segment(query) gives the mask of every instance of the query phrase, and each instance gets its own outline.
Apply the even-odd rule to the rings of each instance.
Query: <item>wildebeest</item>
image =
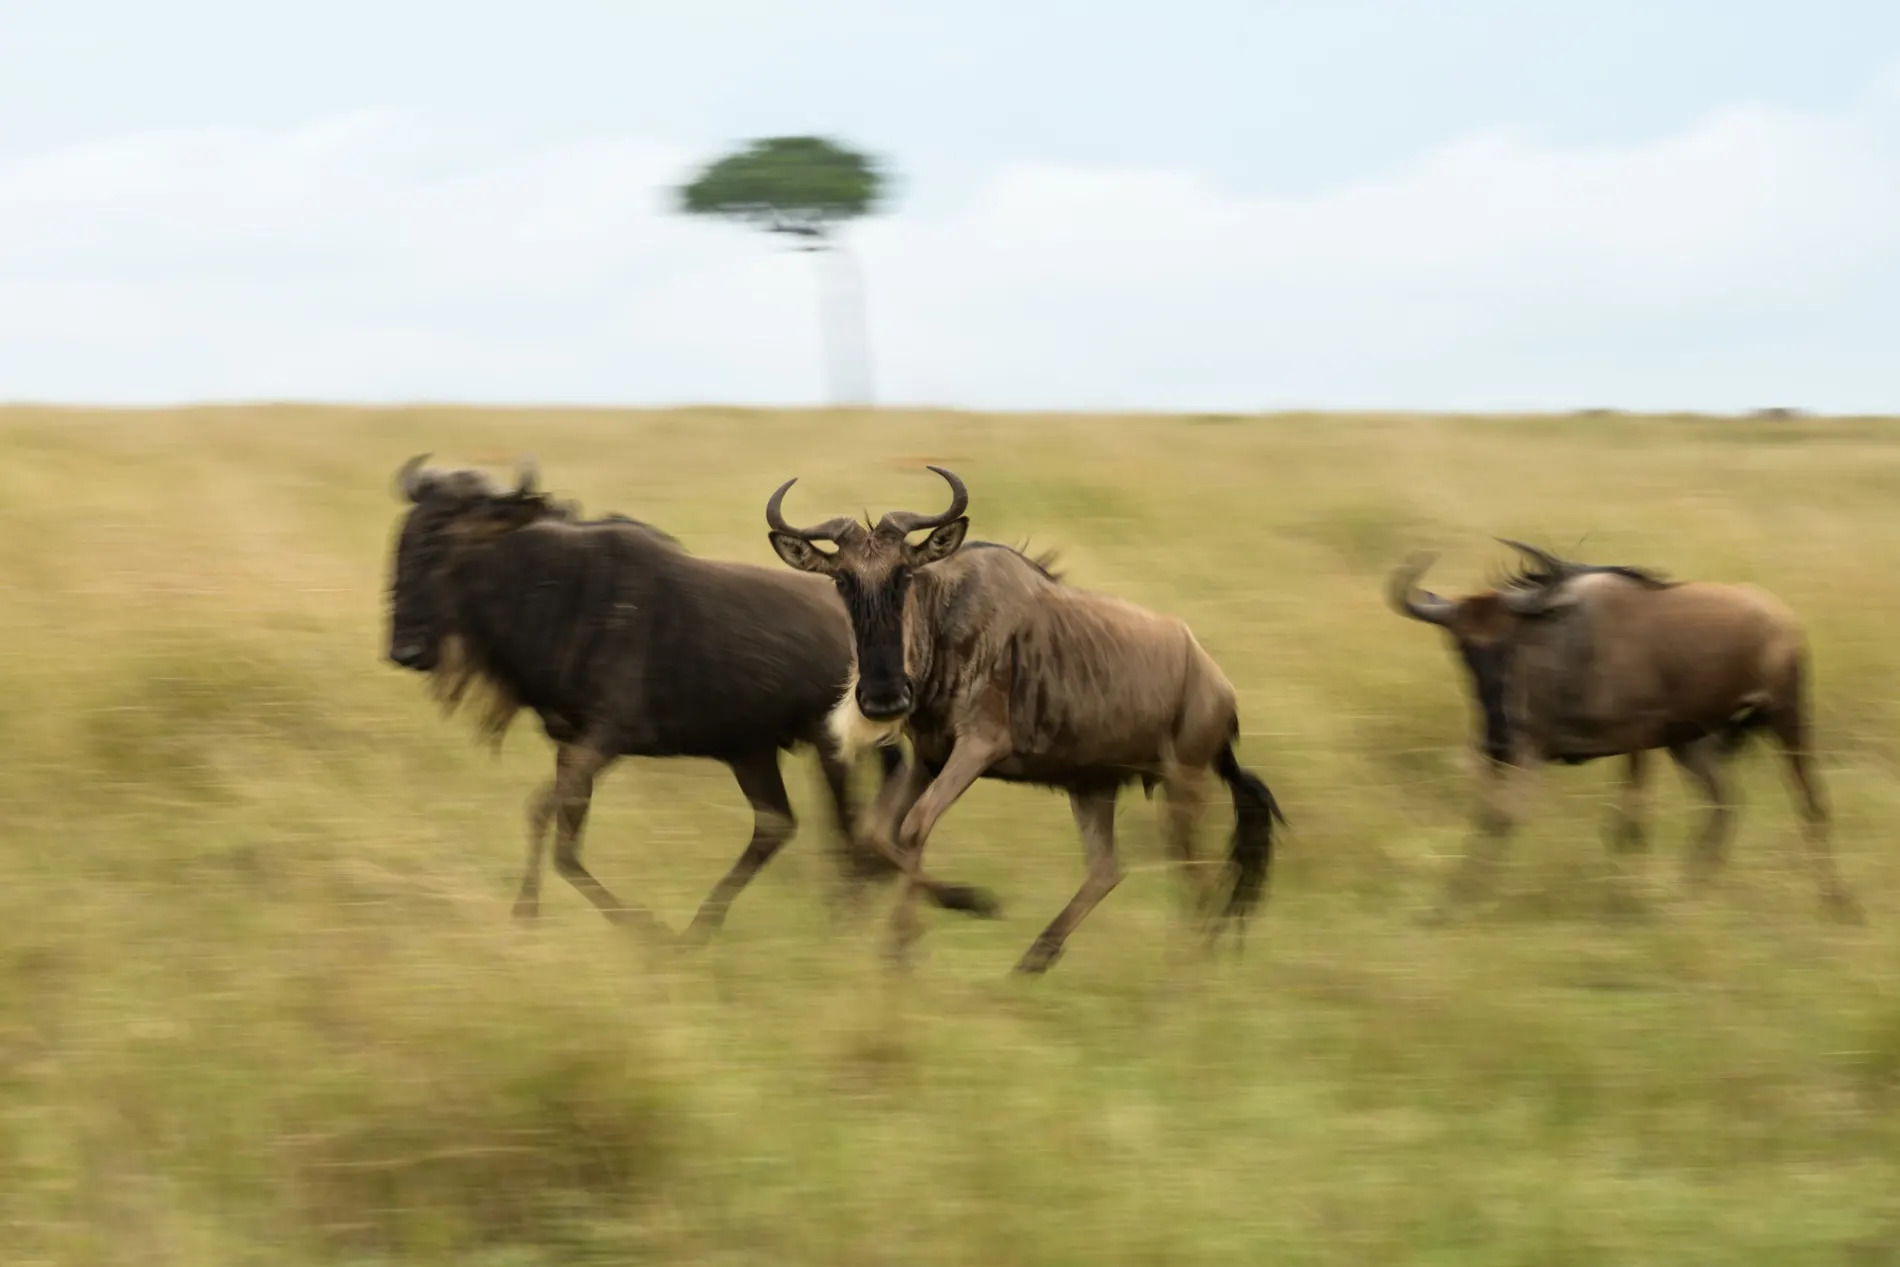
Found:
[[[1115,598],[1071,588],[1042,560],[994,542],[965,543],[968,495],[962,480],[946,469],[929,467],[951,485],[952,504],[937,516],[894,510],[873,527],[843,516],[804,530],[791,527],[780,512],[790,479],[771,496],[766,512],[773,547],[792,568],[831,577],[850,614],[855,650],[850,690],[833,715],[832,726],[847,753],[909,735],[914,758],[878,797],[874,839],[901,861],[906,875],[892,923],[892,956],[901,960],[917,932],[912,886],[933,884],[922,872],[921,850],[937,820],[980,777],[1065,790],[1086,847],[1087,875],[1075,896],[1022,955],[1017,971],[1043,972],[1058,959],[1067,936],[1121,879],[1113,838],[1116,799],[1124,783],[1161,784],[1168,800],[1171,843],[1192,890],[1198,889],[1191,833],[1205,802],[1205,775],[1214,770],[1232,791],[1237,819],[1227,870],[1231,884],[1222,916],[1241,932],[1267,878],[1277,806],[1267,786],[1235,760],[1238,716],[1234,689],[1184,623]]]
[[[837,755],[825,723],[846,682],[851,654],[850,621],[830,585],[770,568],[697,558],[661,529],[621,516],[583,522],[574,508],[536,490],[533,463],[523,463],[517,487],[505,492],[476,470],[425,470],[423,454],[404,463],[396,480],[400,497],[410,503],[394,548],[389,658],[398,666],[432,675],[437,695],[452,712],[472,690],[488,696],[480,725],[497,742],[519,709],[532,710],[557,748],[555,776],[531,801],[528,860],[514,909],[517,917],[537,914],[545,833],[556,815],[555,868],[612,920],[658,930],[651,913],[613,897],[580,863],[580,835],[596,777],[620,756],[712,758],[730,767],[756,816],[745,851],[702,904],[686,935],[697,940],[717,931],[732,900],[791,835],[795,826],[777,755],[807,742],[816,746],[836,817],[835,859],[848,883],[892,872],[888,856],[854,841],[846,762]],[[969,895],[945,886],[933,894],[969,906]],[[902,761],[897,754],[885,754],[886,781]]]
[[[1782,747],[1807,850],[1825,904],[1848,919],[1857,912],[1838,875],[1828,839],[1828,814],[1811,754],[1807,648],[1798,621],[1776,597],[1755,586],[1671,581],[1642,568],[1580,564],[1519,542],[1500,539],[1529,562],[1491,590],[1449,600],[1416,588],[1432,556],[1415,556],[1393,574],[1387,597],[1399,613],[1445,629],[1467,672],[1482,720],[1486,778],[1477,843],[1450,878],[1436,918],[1466,896],[1503,851],[1524,779],[1545,761],[1573,765],[1613,755],[1626,757],[1626,781],[1612,839],[1618,852],[1639,852],[1646,846],[1641,810],[1648,752],[1661,747],[1706,794],[1712,809],[1685,868],[1692,888],[1704,888],[1722,862],[1733,819],[1722,767],[1756,729],[1770,730]]]

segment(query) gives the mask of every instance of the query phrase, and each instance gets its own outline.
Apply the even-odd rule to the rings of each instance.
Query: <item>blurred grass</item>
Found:
[[[1786,1264],[1900,1262],[1900,865],[1888,841],[1900,798],[1900,430],[1878,420],[1029,417],[692,410],[654,413],[266,408],[134,413],[0,411],[0,811],[0,1257],[9,1264],[784,1263]],[[1128,796],[1120,825],[1129,878],[1083,927],[1054,976],[1026,985],[1003,973],[1080,880],[1080,847],[1060,797],[996,785],[975,788],[935,833],[936,869],[1001,891],[1002,923],[933,916],[916,978],[888,981],[874,954],[885,904],[834,930],[820,898],[822,805],[808,756],[787,770],[805,831],[737,903],[722,941],[698,957],[669,958],[627,941],[552,876],[539,927],[511,923],[526,798],[550,762],[529,724],[494,758],[380,658],[394,467],[416,451],[501,466],[528,450],[563,494],[660,523],[702,554],[767,562],[762,501],[794,474],[792,518],[940,503],[932,460],[967,478],[979,535],[1061,549],[1074,581],[1185,616],[1242,692],[1245,761],[1267,776],[1293,819],[1271,901],[1241,963],[1185,954],[1152,806]],[[1759,752],[1745,758],[1741,828],[1721,892],[1689,905],[1673,889],[1698,804],[1659,778],[1647,920],[1603,919],[1608,764],[1549,774],[1485,919],[1440,932],[1410,922],[1461,843],[1469,797],[1463,688],[1438,636],[1383,609],[1380,582],[1406,551],[1439,548],[1441,589],[1471,583],[1499,557],[1494,534],[1776,590],[1805,617],[1817,652],[1819,728],[1843,868],[1871,911],[1860,930],[1821,923],[1776,770]],[[746,838],[750,818],[726,771],[706,763],[618,766],[596,797],[588,856],[601,878],[681,926]],[[1225,805],[1203,827],[1206,848],[1225,838]]]

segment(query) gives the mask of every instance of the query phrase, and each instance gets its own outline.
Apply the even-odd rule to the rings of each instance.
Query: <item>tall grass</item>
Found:
[[[1900,853],[1900,430],[1876,420],[994,417],[956,414],[265,409],[153,413],[0,411],[0,1231],[0,1260],[20,1264],[775,1263],[1789,1264],[1900,1262]],[[968,480],[977,535],[1061,549],[1073,581],[1185,616],[1242,693],[1245,762],[1268,778],[1292,819],[1269,904],[1242,960],[1202,961],[1182,937],[1154,807],[1127,796],[1119,830],[1130,877],[1082,928],[1050,978],[1021,983],[1005,971],[1081,879],[1080,845],[1060,797],[999,785],[974,788],[935,833],[935,870],[997,889],[1002,922],[932,916],[917,973],[890,979],[876,957],[885,903],[836,924],[823,901],[825,816],[809,756],[787,769],[804,831],[741,898],[716,945],[678,956],[630,940],[554,879],[535,927],[510,920],[528,794],[550,769],[545,741],[523,724],[497,757],[433,711],[419,682],[381,661],[394,468],[425,448],[447,461],[505,463],[530,450],[562,493],[662,524],[700,553],[777,565],[764,539],[764,497],[797,474],[791,517],[939,503],[938,460]],[[1870,916],[1860,929],[1822,921],[1777,771],[1760,752],[1744,759],[1742,822],[1720,890],[1691,904],[1675,882],[1700,805],[1661,783],[1643,919],[1607,920],[1609,763],[1548,774],[1488,910],[1448,930],[1414,923],[1466,830],[1468,706],[1440,636],[1383,608],[1382,578],[1412,548],[1438,548],[1443,589],[1474,581],[1501,555],[1494,534],[1775,590],[1805,618],[1816,651],[1819,736],[1843,869]],[[597,793],[587,855],[602,880],[681,927],[750,831],[730,775],[708,762],[619,765]]]

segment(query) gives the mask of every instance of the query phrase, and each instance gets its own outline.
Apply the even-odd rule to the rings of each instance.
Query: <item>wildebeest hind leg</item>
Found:
[[[776,749],[736,759],[729,764],[756,817],[753,835],[739,858],[706,898],[684,935],[687,942],[702,943],[721,928],[731,903],[752,878],[793,835],[796,823],[783,782]]]
[[[1639,749],[1627,754],[1624,781],[1616,812],[1609,827],[1610,848],[1613,871],[1610,900],[1613,913],[1632,913],[1640,906],[1640,859],[1647,851],[1648,751]]]
[[[580,835],[596,777],[613,760],[594,747],[567,744],[559,751],[554,786],[543,800],[556,808],[555,869],[613,923],[637,927],[653,935],[665,932],[656,918],[643,908],[621,902],[586,870],[580,860]]]
[[[1207,770],[1203,769],[1171,769],[1163,782],[1168,843],[1181,872],[1185,905],[1190,918],[1205,914],[1209,905],[1210,883],[1196,857],[1194,834],[1207,805]]]
[[[1070,793],[1072,811],[1085,843],[1087,875],[1072,899],[1029,947],[1016,966],[1017,973],[1036,974],[1046,971],[1061,954],[1067,938],[1082,921],[1122,879],[1113,837],[1117,787]]]
[[[1692,846],[1684,868],[1685,885],[1692,891],[1705,890],[1724,863],[1733,819],[1733,811],[1722,776],[1718,753],[1719,737],[1710,736],[1669,748],[1670,755],[1682,771],[1700,787],[1711,806],[1703,829]]]
[[[1848,892],[1837,868],[1830,841],[1830,817],[1806,742],[1805,728],[1795,707],[1777,709],[1770,722],[1784,751],[1787,777],[1802,821],[1802,839],[1825,906],[1838,918],[1846,922],[1859,922],[1864,918],[1858,904]]]

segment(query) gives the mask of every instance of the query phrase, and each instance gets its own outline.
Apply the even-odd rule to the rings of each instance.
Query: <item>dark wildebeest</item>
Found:
[[[931,466],[952,488],[952,505],[940,515],[891,511],[875,527],[844,517],[802,530],[789,526],[780,510],[791,479],[773,494],[766,509],[772,547],[792,567],[832,578],[850,614],[855,644],[851,689],[833,715],[832,727],[847,754],[909,734],[914,758],[879,795],[872,839],[902,863],[906,875],[892,924],[892,957],[901,960],[917,933],[912,886],[933,884],[922,872],[921,850],[937,820],[980,777],[1066,790],[1087,851],[1087,876],[1074,897],[1021,957],[1018,972],[1043,972],[1057,959],[1069,934],[1122,878],[1112,838],[1116,800],[1122,785],[1139,778],[1149,792],[1160,783],[1169,803],[1171,843],[1193,892],[1199,888],[1191,833],[1205,802],[1205,775],[1214,770],[1232,791],[1237,820],[1228,867],[1231,886],[1222,916],[1240,932],[1266,881],[1278,808],[1265,784],[1235,759],[1238,716],[1234,689],[1184,623],[1118,599],[1073,589],[1049,570],[1048,561],[984,541],[965,547],[967,491],[954,473]]]
[[[532,799],[527,866],[514,908],[519,917],[537,914],[545,832],[558,811],[554,866],[610,919],[658,930],[650,913],[617,900],[580,863],[580,835],[596,777],[617,757],[703,757],[727,764],[754,810],[755,829],[742,855],[702,904],[686,936],[696,940],[717,931],[732,900],[791,835],[795,826],[777,755],[808,741],[816,747],[837,819],[836,859],[848,884],[893,871],[887,855],[855,841],[846,770],[826,730],[826,719],[844,689],[850,662],[850,623],[830,585],[763,567],[697,558],[656,527],[620,516],[590,522],[536,489],[533,467],[524,463],[516,489],[503,492],[477,470],[427,471],[423,454],[402,466],[396,488],[411,507],[401,524],[393,561],[390,660],[433,676],[437,694],[451,712],[473,688],[489,696],[481,726],[497,743],[518,709],[534,711],[557,748],[555,777]],[[966,891],[943,886],[932,896],[967,909],[974,901]],[[894,752],[883,763],[887,782],[902,761]]]
[[[1645,846],[1641,809],[1648,751],[1662,747],[1706,793],[1712,810],[1686,867],[1691,887],[1704,887],[1722,862],[1733,815],[1722,777],[1722,765],[1758,728],[1771,731],[1782,746],[1807,849],[1825,903],[1848,919],[1857,912],[1838,875],[1828,841],[1828,816],[1811,756],[1805,639],[1795,618],[1777,598],[1754,586],[1669,581],[1640,568],[1578,564],[1518,542],[1503,541],[1530,562],[1494,589],[1452,600],[1416,588],[1432,557],[1418,555],[1395,571],[1388,598],[1400,613],[1446,630],[1467,670],[1482,718],[1486,779],[1477,844],[1454,873],[1434,917],[1443,918],[1499,858],[1520,806],[1521,785],[1542,762],[1578,764],[1604,757],[1626,757],[1626,780],[1613,839],[1617,852],[1640,852]]]

